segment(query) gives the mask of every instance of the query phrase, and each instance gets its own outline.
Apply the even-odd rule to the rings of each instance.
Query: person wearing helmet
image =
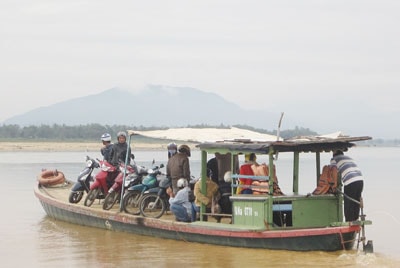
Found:
[[[169,143],[167,147],[168,153],[168,159],[170,158],[177,153],[177,145],[173,142],[171,143]]]
[[[186,179],[189,183],[190,179],[190,166],[189,164],[190,150],[189,146],[185,145],[180,145],[178,149],[178,153],[177,153],[171,157],[168,161],[166,169],[167,173],[167,176],[171,178],[172,184],[173,193],[175,194],[178,192],[177,181],[181,178],[182,178]]]
[[[113,144],[111,142],[111,136],[109,133],[105,133],[101,136],[101,140],[103,144],[103,146],[100,151],[103,157],[103,160],[110,162],[111,158],[111,153]]]
[[[128,149],[128,145],[126,141],[127,136],[125,132],[121,131],[117,134],[118,143],[116,143],[112,146],[110,163],[116,166],[121,162],[125,162],[125,160],[128,153],[128,163],[130,163],[131,159],[131,150],[130,146]]]
[[[219,204],[221,208],[221,213],[228,214],[232,214],[232,204],[230,200],[230,198],[232,191],[232,185],[231,187],[232,181],[232,173],[231,171],[227,171],[224,175],[224,181],[219,183],[219,192],[221,197],[219,200]]]
[[[180,153],[184,153],[188,156],[186,157],[190,157],[191,155],[190,147],[188,145],[182,144],[184,145],[180,145],[178,149],[178,150]]]
[[[190,202],[191,189],[188,186],[188,181],[184,178],[180,178],[177,182],[178,191],[175,195],[170,187],[166,190],[170,197],[169,199],[170,207],[171,212],[175,215],[176,221],[187,222],[192,222],[192,209],[193,207],[192,202]]]

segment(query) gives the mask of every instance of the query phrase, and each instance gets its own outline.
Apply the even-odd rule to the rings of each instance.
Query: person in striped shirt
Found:
[[[333,151],[333,156],[331,160],[331,165],[337,166],[337,171],[341,178],[344,189],[344,207],[345,221],[354,221],[358,219],[360,212],[360,203],[357,203],[352,200],[353,199],[360,202],[363,189],[363,176],[360,170],[352,158],[344,155],[343,151],[339,150]],[[346,196],[350,197],[352,199],[346,198]]]

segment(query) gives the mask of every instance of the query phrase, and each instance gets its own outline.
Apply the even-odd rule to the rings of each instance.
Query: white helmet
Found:
[[[104,141],[111,141],[111,135],[109,133],[105,133],[101,136],[101,140]]]
[[[231,182],[232,180],[232,173],[231,171],[227,171],[224,175],[224,181],[227,182]]]
[[[177,187],[179,188],[183,188],[187,186],[188,184],[187,180],[184,178],[180,178],[177,182]]]

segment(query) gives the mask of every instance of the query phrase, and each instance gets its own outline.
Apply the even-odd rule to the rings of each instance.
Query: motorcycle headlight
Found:
[[[86,162],[86,166],[89,167],[91,167],[93,163],[93,161],[91,160],[87,160]]]

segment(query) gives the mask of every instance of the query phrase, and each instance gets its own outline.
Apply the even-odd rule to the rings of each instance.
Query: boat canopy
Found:
[[[161,130],[154,130],[142,131],[134,130],[128,131],[129,133],[143,136],[152,138],[172,140],[179,141],[186,141],[196,143],[208,142],[212,142],[241,139],[250,139],[254,141],[263,142],[273,141],[278,140],[278,136],[253,131],[245,129],[241,129],[236,127],[227,127],[225,128],[172,128]]]
[[[337,150],[347,151],[347,149],[354,146],[355,142],[373,139],[369,136],[353,137],[345,137],[329,138],[321,136],[308,136],[306,137],[299,137],[282,141],[264,142],[259,142],[245,139],[241,139],[219,142],[208,143],[206,142],[196,146],[201,150],[212,152],[221,152],[221,151],[237,153],[242,152],[252,152],[262,154],[281,152],[327,152]]]

